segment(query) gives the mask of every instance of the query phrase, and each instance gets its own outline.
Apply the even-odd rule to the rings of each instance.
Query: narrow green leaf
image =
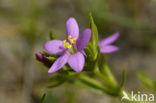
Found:
[[[70,76],[74,76],[79,74],[78,73],[74,71],[68,71],[68,75]]]
[[[52,32],[49,33],[50,40],[55,40],[56,38],[55,34]]]
[[[92,31],[91,41],[94,45],[98,45],[98,31],[95,23],[94,22],[91,12],[89,16],[90,22],[90,27]]]
[[[97,55],[95,54],[94,53],[94,52],[91,47],[92,47],[92,44],[90,42],[84,49],[87,56],[87,59],[88,57],[90,61],[94,61],[96,59]]]
[[[47,92],[45,98],[44,96],[44,101],[41,103],[60,103],[58,99],[59,98],[55,98],[57,97],[51,93],[53,92]]]
[[[124,69],[122,73],[122,80],[120,86],[121,89],[124,85],[126,81],[127,73],[126,69]]]
[[[90,25],[91,31],[92,32],[91,39],[87,46],[86,45],[85,52],[86,52],[89,59],[93,61],[96,60],[98,53],[98,31],[93,19],[92,15],[90,13],[89,17],[90,21]]]
[[[59,86],[65,82],[65,81],[62,80],[62,81],[51,82],[53,83],[49,85],[48,88],[53,88]]]
[[[41,99],[41,102],[39,103],[45,103],[43,102],[46,96],[46,93],[44,93]]]
[[[137,72],[139,73],[137,74],[142,83],[148,88],[154,90],[155,88],[154,80],[153,82],[148,76],[141,72]]]
[[[103,56],[101,55],[100,54],[99,62],[98,66],[99,64],[99,71],[98,76],[104,80],[108,85],[114,88],[117,88],[118,86],[118,84],[115,78],[107,64],[106,61],[105,61]]]
[[[45,59],[46,58],[50,61],[55,61],[57,59],[54,57],[50,57],[52,56],[46,57],[45,55]]]
[[[47,80],[51,82],[57,81],[61,79],[62,80],[61,76],[60,75],[56,75],[56,76],[51,77]]]

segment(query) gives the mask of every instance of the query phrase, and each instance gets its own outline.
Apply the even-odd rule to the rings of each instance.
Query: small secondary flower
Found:
[[[48,73],[52,73],[57,71],[63,67],[67,62],[71,68],[75,71],[77,72],[81,72],[83,69],[85,62],[84,54],[85,56],[84,50],[83,50],[88,43],[90,39],[91,35],[91,29],[88,28],[83,31],[79,37],[79,28],[77,23],[75,19],[76,18],[70,17],[66,22],[66,40],[63,41],[59,40],[52,40],[45,43],[43,47],[49,53],[56,55],[60,55],[60,56],[53,64],[50,68],[48,72]]]
[[[111,44],[117,40],[120,34],[118,33],[120,32],[117,32],[112,35],[106,38],[99,42],[100,52],[103,53],[111,53],[115,52],[119,50],[119,47],[111,45]]]

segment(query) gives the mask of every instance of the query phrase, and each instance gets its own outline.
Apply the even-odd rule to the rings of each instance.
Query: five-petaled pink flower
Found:
[[[63,67],[67,62],[71,68],[75,71],[77,72],[81,72],[83,69],[85,63],[84,50],[83,50],[84,48],[88,43],[91,37],[91,29],[88,28],[83,31],[79,37],[79,29],[78,25],[76,21],[73,17],[72,17],[68,19],[66,23],[66,40],[63,41],[59,40],[53,40],[49,41],[44,44],[44,49],[49,53],[56,55],[60,55],[60,56],[53,64],[50,68],[48,72],[48,73],[52,73],[57,71]]]
[[[119,36],[119,32],[117,32],[112,35],[106,38],[99,42],[100,52],[103,53],[111,53],[115,52],[119,50],[119,47],[111,45],[111,44],[117,40]]]

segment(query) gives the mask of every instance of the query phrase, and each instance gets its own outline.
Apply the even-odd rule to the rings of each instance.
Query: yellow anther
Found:
[[[69,44],[67,48],[71,48],[72,46]]]
[[[71,48],[73,43],[74,44],[76,40],[76,38],[72,38],[72,36],[71,35],[68,36],[68,40],[69,42],[67,42],[67,40],[63,40],[63,46],[64,48]],[[69,42],[71,42],[69,43]],[[71,44],[70,44],[71,43]]]
[[[74,42],[76,39],[77,38],[73,38]]]
[[[66,43],[66,40],[63,40],[64,43]]]
[[[68,37],[68,39],[69,41],[72,37],[70,34]]]
[[[71,48],[73,46],[71,45],[67,42],[65,41],[67,40],[62,41],[64,42],[63,47],[66,48]]]
[[[73,38],[73,40],[71,34],[70,36],[69,34],[68,39],[72,45],[73,44],[74,44],[76,40],[76,38]]]
[[[71,39],[70,42],[71,44],[75,43],[75,40]]]

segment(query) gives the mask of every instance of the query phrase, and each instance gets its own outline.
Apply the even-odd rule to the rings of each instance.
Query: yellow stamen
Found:
[[[71,48],[72,46],[71,44],[74,44],[76,40],[76,38],[72,38],[72,36],[70,35],[68,37],[69,42],[67,42],[66,40],[63,41],[63,46],[64,48]],[[69,43],[69,42],[71,42]],[[70,43],[72,43],[70,44]]]
[[[71,48],[72,46],[67,42],[65,41],[67,40],[62,41],[64,42],[63,47],[66,48]]]
[[[64,43],[66,43],[66,40],[63,40]]]
[[[71,34],[70,36],[69,34],[68,39],[72,45],[73,44],[74,44],[76,40],[76,38],[73,38],[73,40]]]
[[[68,37],[68,39],[69,41],[72,37],[70,34]]]

